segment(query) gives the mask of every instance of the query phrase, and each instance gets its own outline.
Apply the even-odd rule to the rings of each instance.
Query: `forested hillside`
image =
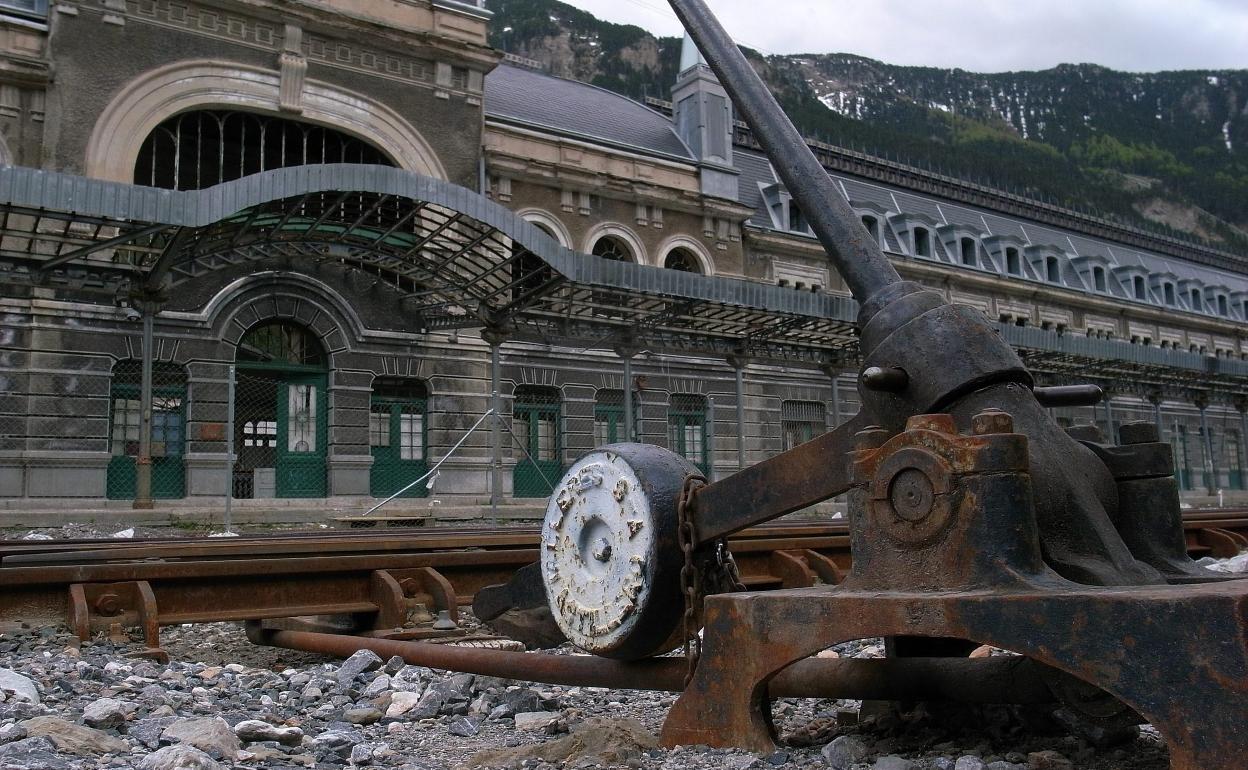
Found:
[[[852,55],[833,53],[766,57],[747,51],[794,121],[808,136],[1058,203],[1158,229],[1173,229],[1240,250],[1248,246],[1248,70],[1120,73],[1094,65],[1062,65],[1046,71],[982,74],[946,69],[896,66]],[[498,48],[542,63],[553,74],[592,83],[638,98],[666,98],[677,73],[680,39],[655,37],[639,27],[611,24],[556,0],[487,0],[494,16],[492,41]]]

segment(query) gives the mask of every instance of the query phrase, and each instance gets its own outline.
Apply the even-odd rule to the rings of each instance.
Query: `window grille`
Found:
[[[826,432],[826,407],[823,403],[815,401],[784,401],[781,406],[782,426],[785,452]]]
[[[196,190],[273,169],[314,164],[371,164],[389,166],[395,165],[382,151],[365,141],[334,129],[281,117],[238,111],[216,110],[197,110],[176,115],[159,124],[145,140],[136,161],[134,179],[136,184],[176,190]]]
[[[665,260],[664,267],[668,269],[685,272],[701,274],[702,272],[701,264],[695,255],[688,250],[683,248],[677,248],[670,251]]]

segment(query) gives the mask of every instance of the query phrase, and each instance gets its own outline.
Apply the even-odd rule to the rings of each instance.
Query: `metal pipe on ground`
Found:
[[[1065,675],[1030,659],[1014,655],[983,658],[929,658],[833,659],[811,658],[794,664],[770,680],[770,697],[1031,704],[1056,702],[1048,683]],[[398,656],[408,663],[431,668],[549,684],[676,692],[682,691],[687,665],[682,657],[665,657],[626,663],[594,656],[511,652],[419,642],[389,640],[320,633],[264,629],[255,623],[248,623],[247,636],[254,644],[345,657],[365,648],[385,658]]]

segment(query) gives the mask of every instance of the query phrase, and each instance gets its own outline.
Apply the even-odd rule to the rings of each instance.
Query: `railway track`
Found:
[[[345,628],[391,634],[422,608],[451,621],[482,587],[507,581],[515,571],[538,560],[538,527],[352,530],[269,534],[225,539],[183,538],[120,540],[0,541],[0,618],[38,624],[67,623],[81,635],[139,626],[150,648],[159,648],[159,627],[175,624],[320,616],[351,618]],[[767,524],[736,534],[729,541],[745,584],[754,591],[839,582],[850,566],[849,530],[843,520]],[[1248,546],[1248,508],[1190,511],[1183,516],[1189,549],[1193,556],[1231,556]]]

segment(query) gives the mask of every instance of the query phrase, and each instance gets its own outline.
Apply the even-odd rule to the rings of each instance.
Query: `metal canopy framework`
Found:
[[[537,227],[471,190],[390,167],[327,165],[278,169],[199,191],[169,191],[19,167],[0,168],[0,283],[62,289],[86,300],[112,304],[125,297],[157,297],[214,272],[260,261],[297,272],[328,261],[371,273],[401,292],[414,329],[431,331],[489,327],[511,330],[513,339],[579,347],[620,347],[696,355],[735,356],[808,365],[846,365],[856,361],[856,303],[849,299],[737,279],[713,277],[607,260],[566,249]],[[1001,330],[1036,370],[1060,376],[1119,380],[1141,387],[1212,390],[1224,400],[1248,394],[1248,363],[1004,325]]]

